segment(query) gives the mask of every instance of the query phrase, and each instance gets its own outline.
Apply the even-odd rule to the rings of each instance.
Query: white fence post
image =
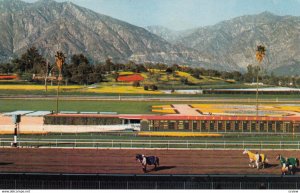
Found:
[[[282,145],[280,140],[280,150],[282,146]]]

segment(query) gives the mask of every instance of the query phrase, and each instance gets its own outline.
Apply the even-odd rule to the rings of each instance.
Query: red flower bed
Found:
[[[134,74],[132,75],[127,75],[119,76],[117,80],[121,82],[130,82],[141,81],[145,79],[139,74]]]
[[[0,80],[12,80],[17,78],[17,76],[15,75],[0,75]]]

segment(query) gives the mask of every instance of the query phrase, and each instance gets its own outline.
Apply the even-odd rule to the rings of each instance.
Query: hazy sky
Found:
[[[300,16],[300,0],[68,0],[74,3],[81,6],[95,11],[99,13],[113,17],[130,23],[139,26],[144,27],[150,25],[162,25],[171,29],[178,30],[204,26],[216,24],[221,21],[230,19],[239,16],[248,14],[256,14],[264,11],[268,11],[278,15],[289,15]],[[37,0],[24,0],[27,2],[34,2]],[[58,2],[62,2],[67,0],[55,0]]]

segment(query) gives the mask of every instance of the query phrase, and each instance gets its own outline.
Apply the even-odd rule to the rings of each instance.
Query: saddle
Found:
[[[155,163],[155,156],[148,156],[150,157],[146,157],[146,163],[149,165],[151,165]]]

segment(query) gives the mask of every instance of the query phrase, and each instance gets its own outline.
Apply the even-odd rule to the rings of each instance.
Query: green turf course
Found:
[[[206,98],[207,101],[200,101],[202,102],[194,101],[145,101],[137,99],[136,101],[114,100],[109,100],[105,101],[101,100],[87,100],[89,99],[75,100],[59,100],[59,111],[74,111],[81,112],[79,111],[88,112],[116,112],[120,114],[147,114],[151,113],[151,106],[156,105],[184,104],[194,104],[203,103],[201,104],[210,103],[218,103],[225,104],[223,103],[232,104],[256,104],[253,102],[247,102],[247,100],[243,101],[233,100],[236,98],[231,98],[230,101],[226,101],[218,100],[214,101],[214,98]],[[0,112],[9,112],[18,110],[45,111],[56,111],[56,99],[54,98],[42,100],[43,99],[0,99]],[[265,102],[266,104],[269,103],[279,104],[292,103],[288,100],[277,102],[272,100],[269,102]],[[291,101],[295,104],[299,102],[296,101]],[[177,98],[180,99],[180,97]]]
[[[151,113],[151,105],[162,105],[167,104],[178,103],[180,102],[162,102],[150,101],[152,102],[144,101],[100,101],[92,100],[94,101],[88,100],[59,100],[59,111],[73,111],[96,112],[116,112],[120,114],[136,114]],[[41,100],[19,99],[14,100],[8,99],[0,99],[0,112],[9,112],[19,110],[26,110],[39,111],[37,110],[46,111],[56,111],[56,99],[50,100]]]

